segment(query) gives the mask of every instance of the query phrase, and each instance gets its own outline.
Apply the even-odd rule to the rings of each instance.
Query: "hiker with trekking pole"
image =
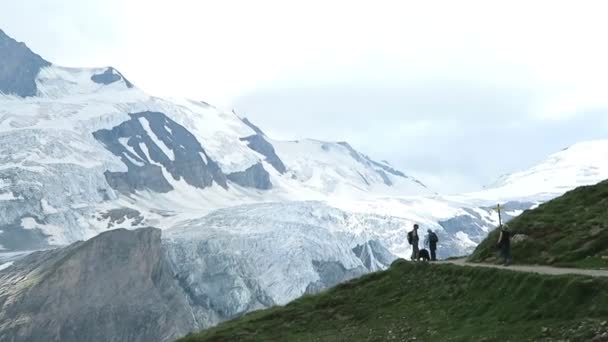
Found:
[[[510,245],[511,233],[507,224],[503,225],[501,215],[501,208],[499,203],[496,208],[498,212],[499,220],[499,226],[500,232],[498,240],[496,246],[500,250],[500,254],[503,259],[504,266],[509,266],[512,262],[511,252]]]

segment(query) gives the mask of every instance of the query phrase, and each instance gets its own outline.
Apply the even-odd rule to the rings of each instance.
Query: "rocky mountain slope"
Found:
[[[569,266],[599,268],[608,268],[608,180],[594,185],[580,187],[541,205],[537,208],[526,211],[508,224],[513,234],[513,250],[515,263],[532,264],[555,264],[563,266]],[[493,231],[476,249],[470,259],[487,262],[496,261],[496,253],[494,246],[498,238],[498,231]]]
[[[188,296],[176,281],[161,248],[161,230],[148,228],[131,231],[125,230],[112,230],[85,242],[79,242],[61,249],[33,253],[16,261],[10,266],[0,272],[0,341],[170,341],[199,326],[191,311]]]

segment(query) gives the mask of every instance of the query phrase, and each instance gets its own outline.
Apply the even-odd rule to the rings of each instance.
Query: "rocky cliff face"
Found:
[[[242,121],[249,127],[254,130],[256,134],[240,139],[242,141],[246,141],[251,149],[259,153],[264,156],[266,161],[276,169],[279,173],[283,174],[288,171],[283,162],[277,154],[274,148],[267,138],[263,131],[258,127],[252,123],[245,117]]]
[[[146,228],[132,231],[120,229],[107,232],[85,242],[78,242],[65,248],[34,253],[19,260],[0,272],[0,341],[170,341],[199,327],[188,304],[188,297],[175,280],[161,249],[161,230]]]
[[[8,36],[0,29],[0,93],[24,97],[35,96],[37,93],[36,78],[43,67],[51,64],[40,57],[40,56],[34,53],[24,44],[16,41]]]

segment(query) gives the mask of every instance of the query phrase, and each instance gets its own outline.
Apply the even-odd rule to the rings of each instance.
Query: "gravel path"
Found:
[[[441,263],[447,263],[461,266],[478,267],[494,268],[510,270],[520,272],[537,273],[541,274],[556,275],[575,274],[596,277],[608,277],[608,270],[594,270],[588,269],[566,268],[561,268],[548,266],[534,265],[512,265],[508,267],[494,264],[474,263],[467,262],[466,259],[456,259],[454,260],[449,260],[438,262]]]

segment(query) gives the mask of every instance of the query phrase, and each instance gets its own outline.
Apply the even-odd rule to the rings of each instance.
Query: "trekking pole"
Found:
[[[496,204],[498,205],[493,209],[497,210],[499,219],[499,227],[502,227],[501,210],[500,204]]]

